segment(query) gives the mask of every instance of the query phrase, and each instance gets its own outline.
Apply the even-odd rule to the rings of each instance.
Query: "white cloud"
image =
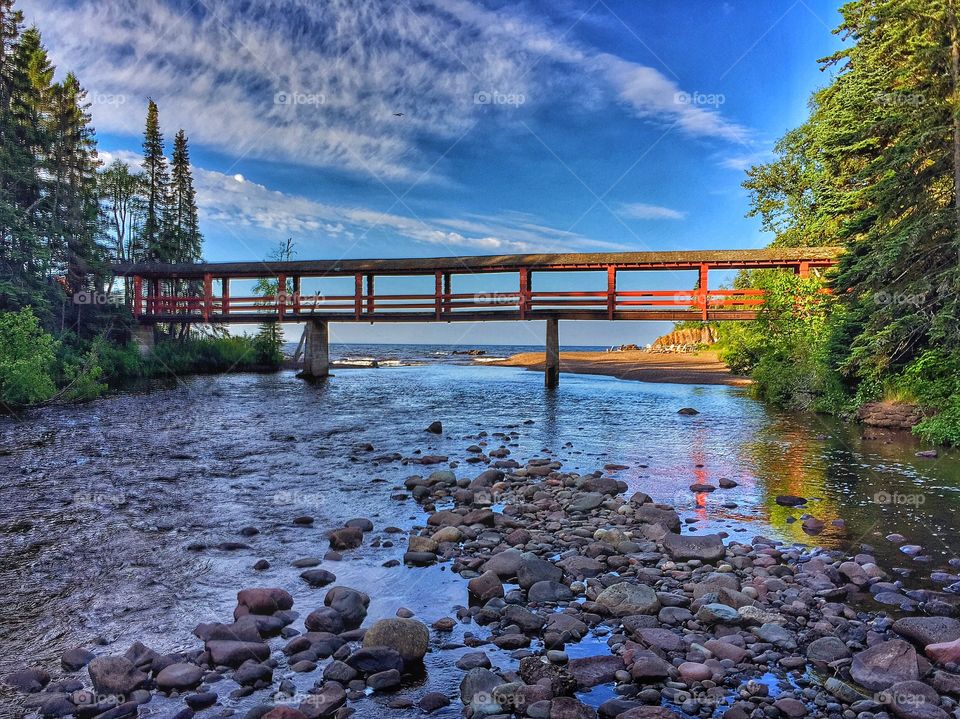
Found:
[[[656,205],[641,203],[631,203],[624,205],[621,209],[620,214],[627,217],[644,220],[680,220],[686,218],[686,213],[670,208]]]
[[[249,180],[238,182],[234,176],[194,166],[194,176],[201,216],[205,224],[218,223],[237,230],[255,228],[284,236],[298,236],[307,244],[328,242],[339,252],[345,249],[345,242],[356,241],[369,233],[382,232],[417,243],[444,247],[449,255],[467,251],[485,253],[580,251],[584,249],[623,250],[624,246],[590,239],[580,235],[531,222],[529,216],[508,216],[498,219],[476,218],[466,219],[404,215],[397,212],[328,204],[300,196],[279,192]]]
[[[231,0],[48,0],[28,7],[29,20],[38,23],[59,67],[76,71],[90,94],[98,130],[135,135],[142,133],[145,99],[152,96],[161,106],[161,122],[168,134],[183,126],[193,142],[239,157],[331,167],[372,175],[383,180],[443,180],[444,166],[433,167],[438,155],[482,120],[486,123],[508,122],[530,108],[574,102],[595,108],[616,99],[640,118],[678,127],[688,135],[740,142],[747,131],[725,119],[717,108],[674,102],[680,88],[659,71],[581,46],[568,33],[569,21],[557,28],[512,6],[494,11],[468,0],[427,0],[412,7],[392,0],[277,0],[242,5]],[[475,102],[478,91],[524,97],[522,106],[493,107]]]

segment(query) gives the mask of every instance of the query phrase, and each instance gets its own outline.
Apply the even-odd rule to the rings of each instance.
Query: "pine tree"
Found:
[[[144,154],[143,167],[145,179],[145,215],[140,242],[148,259],[165,262],[175,261],[175,255],[168,243],[165,228],[168,217],[170,181],[164,143],[159,124],[159,112],[155,101],[149,100],[143,146]]]
[[[50,241],[54,256],[65,272],[67,289],[74,293],[90,288],[93,275],[104,276],[104,256],[99,240],[102,227],[99,203],[97,173],[100,165],[85,92],[71,72],[64,80],[53,88],[49,128],[52,144],[46,165],[52,180],[50,204],[51,208]]]
[[[174,260],[178,262],[196,262],[202,257],[202,236],[199,229],[199,220],[186,135],[182,129],[175,135],[172,163],[169,217],[167,228],[169,235],[168,243],[173,252]]]

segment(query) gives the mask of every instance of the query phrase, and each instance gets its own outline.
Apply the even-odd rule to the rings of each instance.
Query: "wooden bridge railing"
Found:
[[[133,278],[133,314],[143,322],[262,322],[270,318],[293,322],[319,318],[334,321],[461,321],[549,319],[664,320],[699,319],[753,319],[765,300],[761,289],[709,289],[709,272],[718,270],[781,269],[803,275],[833,266],[840,251],[834,248],[802,248],[785,250],[594,254],[588,255],[532,255],[394,260],[367,260],[334,262],[228,263],[185,265],[132,264],[114,267],[115,274]],[[617,280],[628,272],[693,270],[698,274],[697,288],[677,290],[618,290]],[[606,290],[534,290],[534,273],[579,273],[606,271]],[[453,292],[454,276],[518,273],[519,282],[516,290],[481,292]],[[382,294],[375,291],[377,276],[434,277],[434,292],[413,294]],[[230,280],[248,280],[266,277],[293,291],[269,296],[232,296]],[[302,291],[303,280],[353,276],[354,293],[327,295]],[[583,277],[569,276],[571,287]],[[220,283],[220,294],[214,293],[214,283]]]

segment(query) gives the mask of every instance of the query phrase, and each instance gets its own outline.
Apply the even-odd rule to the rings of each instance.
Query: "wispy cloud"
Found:
[[[539,108],[620,103],[643,120],[676,126],[688,135],[740,142],[747,130],[727,120],[718,109],[677,102],[681,87],[657,70],[596,51],[571,39],[569,17],[551,23],[511,6],[494,11],[468,0],[430,0],[412,5],[394,0],[287,0],[241,4],[228,0],[48,0],[28,8],[30,19],[39,23],[58,65],[76,71],[91,92],[95,122],[99,130],[136,135],[142,131],[144,101],[151,96],[160,103],[164,128],[185,127],[194,142],[232,155],[340,169],[374,176],[385,181],[442,180],[448,167],[435,164],[438,153],[482,120],[486,125],[510,122]]]
[[[527,214],[510,213],[498,218],[471,216],[466,218],[420,217],[379,211],[372,208],[329,204],[274,190],[236,174],[232,175],[194,166],[193,171],[201,217],[205,226],[222,225],[237,233],[252,228],[266,231],[278,238],[291,236],[319,257],[341,252],[350,244],[371,233],[386,233],[389,237],[442,248],[442,254],[528,252],[558,252],[588,249],[605,250],[622,250],[628,248],[620,244],[594,240],[581,235],[540,224]],[[106,164],[118,159],[136,168],[141,158],[133,152],[105,152],[100,153]]]
[[[651,204],[639,203],[631,203],[623,206],[620,210],[621,215],[629,218],[645,220],[681,220],[686,217],[686,213],[670,208]]]

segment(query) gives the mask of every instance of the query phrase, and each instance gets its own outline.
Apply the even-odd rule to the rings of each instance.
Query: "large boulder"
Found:
[[[916,645],[922,648],[930,644],[953,641],[960,638],[960,621],[949,617],[929,616],[914,616],[900,619],[894,623],[892,627],[893,631],[911,641]]]
[[[203,672],[198,666],[188,663],[178,662],[170,665],[161,670],[156,676],[156,682],[158,687],[163,690],[176,690],[193,689],[201,683],[203,676]]]
[[[892,640],[879,643],[855,655],[850,669],[851,677],[859,684],[871,691],[880,691],[886,689],[899,682],[919,680],[919,675],[916,650],[910,644],[902,640]]]
[[[258,642],[247,642],[224,640],[213,640],[206,643],[206,649],[210,653],[212,662],[217,665],[236,667],[251,659],[261,662],[269,658],[270,650],[266,644]]]
[[[523,553],[520,558],[519,566],[516,574],[518,583],[522,589],[528,589],[538,582],[545,581],[554,581],[558,582],[562,579],[563,573],[562,569],[532,553]]]
[[[358,628],[365,618],[370,599],[367,594],[347,587],[337,586],[329,590],[324,599],[325,605],[333,609],[339,613],[346,629]]]
[[[654,590],[647,585],[624,582],[619,582],[603,590],[597,597],[596,602],[608,608],[613,615],[620,616],[625,616],[643,614],[656,614],[660,608],[660,603]]]
[[[346,664],[362,674],[367,675],[375,674],[394,669],[401,672],[404,667],[404,660],[397,651],[391,648],[382,646],[360,648],[345,659]]]
[[[617,672],[626,669],[621,656],[608,654],[574,659],[570,660],[567,666],[567,670],[575,679],[579,688],[583,689],[614,681]]]
[[[504,590],[499,576],[491,570],[487,570],[481,574],[469,580],[468,585],[469,594],[479,602],[484,603],[493,598],[500,598],[504,597]]]
[[[483,564],[483,571],[492,571],[505,580],[516,576],[521,562],[521,558],[523,554],[520,550],[511,548],[494,555]]]
[[[879,694],[878,699],[889,705],[895,715],[901,719],[949,719],[949,715],[939,706],[940,696],[933,688],[921,681],[904,681],[893,685],[890,689]]]
[[[662,541],[664,548],[672,559],[679,561],[695,559],[707,562],[715,561],[724,558],[725,550],[722,539],[718,534],[699,535],[682,535],[669,533],[664,536]]]
[[[242,590],[237,594],[238,610],[237,615],[247,614],[264,615],[270,615],[278,611],[291,609],[293,605],[293,597],[286,591],[279,588],[251,588]]]
[[[679,532],[681,527],[681,522],[679,516],[675,510],[660,508],[652,504],[641,504],[634,509],[634,515],[638,522],[644,524],[659,525],[664,529],[670,532]]]
[[[90,661],[87,667],[92,684],[97,694],[116,697],[119,703],[123,703],[134,691],[144,686],[148,680],[148,676],[142,672],[127,658],[118,656],[99,656]]]
[[[364,647],[382,646],[391,648],[398,652],[405,662],[417,661],[422,660],[429,647],[429,631],[423,623],[415,619],[401,618],[380,619],[364,633],[363,643]]]

